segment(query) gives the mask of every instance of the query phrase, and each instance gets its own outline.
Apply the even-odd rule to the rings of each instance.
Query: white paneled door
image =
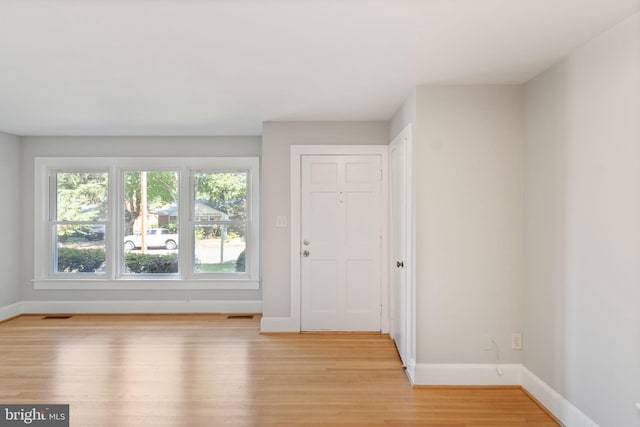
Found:
[[[407,231],[408,223],[407,194],[407,140],[402,138],[393,142],[391,149],[391,174],[390,181],[391,205],[390,214],[391,260],[392,264],[390,275],[391,336],[396,345],[403,364],[408,364],[408,344],[409,318],[408,310],[409,306],[409,296],[407,284],[407,272],[408,268],[407,257]]]
[[[301,172],[301,239],[300,246],[301,258],[301,330],[372,331],[380,331],[381,327],[381,230],[382,207],[381,188],[381,158],[377,155],[340,155],[332,156],[311,155],[302,157]]]

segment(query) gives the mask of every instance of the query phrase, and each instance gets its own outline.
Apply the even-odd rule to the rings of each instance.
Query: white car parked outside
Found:
[[[168,229],[160,228],[155,229],[150,229],[146,231],[145,243],[148,248],[165,248],[168,250],[175,250],[178,246],[178,234],[172,233]],[[124,237],[124,248],[127,250],[131,250],[142,247],[142,236],[140,232],[134,235],[128,235]]]

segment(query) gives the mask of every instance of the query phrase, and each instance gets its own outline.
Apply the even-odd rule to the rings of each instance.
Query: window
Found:
[[[35,287],[39,289],[257,289],[259,282],[259,239],[258,158],[37,158],[35,186]]]
[[[50,205],[51,229],[49,235],[53,236],[53,261],[52,265],[54,273],[77,274],[105,274],[106,256],[104,239],[108,216],[107,192],[108,184],[108,172],[67,172],[53,171],[51,177],[54,190],[53,201]]]
[[[248,170],[237,172],[197,172],[194,177],[194,191],[193,210],[194,214],[193,233],[195,244],[195,260],[194,271],[198,273],[242,273],[246,271],[247,211],[247,186]]]
[[[123,244],[121,253],[124,261],[124,275],[148,275],[175,274],[179,273],[179,251],[178,247],[179,239],[179,171],[175,170],[161,171],[136,170],[123,172],[123,182],[124,188],[122,201],[123,217]],[[166,218],[169,211],[171,222]]]

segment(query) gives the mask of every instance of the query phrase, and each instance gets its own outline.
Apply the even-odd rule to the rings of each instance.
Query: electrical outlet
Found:
[[[518,333],[515,333],[511,335],[511,348],[514,350],[522,350],[522,335]]]

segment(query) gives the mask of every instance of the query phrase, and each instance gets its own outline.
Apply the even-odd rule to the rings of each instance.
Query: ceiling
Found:
[[[263,121],[388,120],[416,85],[430,83],[523,83],[578,47],[640,9],[640,0],[0,0],[0,131],[22,135],[260,135]]]

